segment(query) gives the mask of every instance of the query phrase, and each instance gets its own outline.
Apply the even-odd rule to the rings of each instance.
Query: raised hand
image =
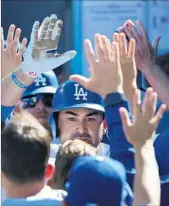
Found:
[[[157,112],[156,114],[157,93],[156,95],[155,91],[154,93],[152,88],[148,88],[146,92],[143,102],[142,106],[141,103],[141,94],[140,90],[136,90],[134,97],[133,104],[134,105],[133,112],[133,121],[130,120],[128,112],[125,108],[120,108],[120,113],[124,131],[128,141],[135,147],[139,147],[145,145],[145,143],[149,141],[153,143],[153,136],[159,123],[159,122],[163,115],[166,109],[166,105],[165,104],[161,105],[161,106]]]
[[[64,23],[60,20],[57,20],[57,16],[54,14],[53,13],[50,17],[46,17],[43,21],[39,29],[38,30],[38,26],[34,35],[34,40],[35,46],[33,50],[33,55],[35,58],[37,54],[38,56],[38,52],[44,52],[52,50],[56,50],[58,47],[58,45],[60,37],[61,31],[63,24]]]
[[[131,38],[135,39],[136,43],[136,49],[135,56],[137,68],[141,71],[144,72],[147,68],[151,68],[151,67],[155,62],[156,55],[158,47],[159,41],[160,41],[160,37],[157,37],[153,43],[152,46],[149,42],[147,33],[144,27],[141,23],[140,21],[136,21],[136,23],[139,29],[139,31],[138,32],[134,25],[134,24],[132,21],[128,20],[120,30],[120,31],[125,33],[128,37],[130,40]]]
[[[21,33],[21,29],[19,28],[16,29],[15,25],[10,25],[7,36],[6,45],[6,47],[5,48],[4,41],[3,28],[1,28],[1,62],[1,81],[5,79],[10,76],[11,73],[18,70],[20,67],[22,60],[23,53],[27,43],[27,39],[25,37],[22,41],[19,50],[18,47],[19,41]]]
[[[78,75],[74,75],[70,76],[70,79],[76,81],[87,89],[99,94],[100,95],[104,98],[105,98],[107,94],[114,92],[116,92],[123,93],[122,82],[123,84],[120,62],[120,57],[119,50],[118,46],[116,42],[113,42],[111,46],[111,44],[107,37],[103,36],[99,34],[95,34],[95,53],[92,46],[90,40],[85,40],[84,47],[85,45],[85,50],[88,62],[89,62],[91,75],[90,78],[88,78]]]
[[[127,46],[126,37],[124,33],[119,33],[121,34],[114,33],[113,36],[113,41],[117,42],[119,46],[120,56],[120,60],[123,77],[123,89],[126,96],[129,100],[132,100],[133,96],[134,93],[137,88],[136,81],[137,76],[137,72],[135,58],[135,41],[134,39],[130,39],[129,44],[127,49]]]
[[[43,21],[40,27],[39,26],[39,22],[36,21],[33,26],[29,45],[28,46],[27,53],[26,53],[22,67],[23,72],[35,78],[36,77],[41,73],[43,73],[51,70],[63,64],[71,59],[75,57],[76,53],[75,51],[69,51],[62,54],[50,54],[46,52],[51,51],[52,51],[57,49],[60,36],[61,30],[63,23],[61,20],[57,20],[57,19],[56,15],[52,14],[50,17],[46,17]]]

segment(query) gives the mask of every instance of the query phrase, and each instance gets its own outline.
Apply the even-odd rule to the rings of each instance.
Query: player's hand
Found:
[[[158,46],[160,39],[160,37],[157,37],[153,43],[152,46],[149,42],[148,36],[146,31],[142,24],[141,25],[140,21],[136,21],[136,23],[139,29],[139,31],[138,32],[134,25],[134,24],[132,21],[128,20],[120,30],[121,32],[125,32],[129,39],[133,38],[136,42],[136,49],[135,56],[137,68],[138,69],[143,72],[147,69],[151,67],[155,62]]]
[[[39,29],[37,36],[35,37],[36,39],[35,46],[33,49],[33,57],[37,58],[35,57],[39,55],[40,55],[40,53],[45,51],[45,52],[49,50],[56,50],[58,47],[58,45],[62,28],[63,24],[64,23],[60,20],[57,20],[57,16],[54,14],[53,13],[50,17],[46,17],[43,21]]]
[[[19,28],[17,28],[16,30],[15,25],[10,25],[7,36],[6,44],[6,48],[5,49],[4,41],[3,28],[1,28],[1,62],[1,80],[3,80],[10,76],[12,72],[13,72],[19,69],[20,66],[22,61],[22,56],[27,43],[27,39],[25,37],[22,41],[19,50],[18,47],[19,41],[21,33],[21,29]]]
[[[123,77],[123,89],[126,96],[129,100],[132,98],[133,98],[133,94],[137,88],[136,81],[137,76],[137,72],[135,58],[135,41],[134,39],[130,39],[128,47],[127,49],[127,45],[126,38],[124,33],[119,33],[121,34],[114,33],[113,37],[113,41],[117,42],[119,46],[120,56],[120,60]]]
[[[91,44],[90,40],[85,40],[85,50],[88,62],[89,62],[91,75],[90,78],[88,78],[78,75],[72,75],[69,79],[76,81],[87,89],[99,94],[100,95],[104,98],[105,98],[107,94],[114,92],[124,93],[123,92],[122,84],[123,82],[121,69],[120,62],[120,57],[119,50],[118,46],[116,42],[113,42],[111,46],[111,44],[107,37],[103,36],[99,34],[95,34],[95,53],[94,51]]]
[[[166,106],[165,104],[161,105],[161,106],[157,112],[156,114],[157,93],[153,92],[152,88],[148,88],[146,92],[143,102],[142,106],[141,103],[141,94],[140,90],[136,90],[133,100],[134,109],[133,116],[133,121],[130,120],[128,112],[125,108],[120,108],[120,112],[123,128],[124,131],[128,141],[135,147],[139,147],[144,145],[148,142],[152,142],[153,140],[153,136],[155,132],[161,118],[162,118],[164,111],[165,113]]]
[[[46,53],[57,49],[60,36],[61,30],[63,23],[61,20],[57,20],[57,19],[56,15],[51,15],[50,18],[46,17],[43,21],[40,27],[39,26],[39,22],[36,21],[33,26],[29,45],[23,62],[22,67],[23,72],[35,78],[40,74],[51,70],[58,67],[71,59],[75,57],[76,53],[75,51],[69,51],[62,54],[60,54],[54,53],[56,54]]]

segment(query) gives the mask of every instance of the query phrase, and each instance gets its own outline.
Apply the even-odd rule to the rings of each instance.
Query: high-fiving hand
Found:
[[[42,52],[44,52],[52,50],[56,50],[58,47],[58,45],[62,28],[63,24],[64,23],[60,20],[57,20],[57,16],[54,14],[52,14],[50,18],[48,17],[45,18],[42,23],[40,27],[39,26],[39,22],[37,22],[37,27],[34,34],[33,33],[34,37],[31,38],[34,38],[33,57],[36,58]]]
[[[90,40],[85,40],[85,50],[88,62],[89,62],[91,75],[89,79],[80,75],[74,75],[70,76],[70,79],[77,82],[83,86],[87,89],[99,94],[100,95],[104,98],[105,98],[107,94],[114,92],[124,93],[123,92],[123,87],[122,85],[123,81],[120,63],[120,57],[119,50],[118,46],[116,42],[114,42],[111,44],[107,37],[96,33],[95,38],[95,53],[92,46]]]
[[[151,141],[153,144],[153,137],[154,135],[159,122],[163,115],[166,109],[166,105],[165,104],[161,105],[161,106],[157,112],[156,114],[157,93],[156,95],[155,91],[154,93],[152,88],[148,88],[145,95],[142,106],[141,103],[141,94],[140,90],[136,90],[134,97],[133,106],[134,104],[133,113],[133,121],[130,120],[128,111],[124,108],[120,108],[120,113],[124,131],[128,141],[135,147],[140,147],[146,144],[147,141]]]
[[[57,49],[60,36],[63,23],[61,20],[57,20],[57,16],[53,14],[49,17],[46,17],[43,21],[40,27],[39,26],[39,22],[36,21],[33,26],[29,45],[25,56],[24,57],[24,61],[22,64],[22,68],[23,72],[34,78],[38,76],[40,74],[51,70],[63,64],[71,59],[75,57],[76,53],[75,51],[69,51],[62,54],[50,54],[46,52],[51,51],[52,51]]]
[[[136,89],[137,89],[136,80],[137,76],[137,72],[135,58],[135,41],[134,39],[130,39],[129,44],[127,49],[127,46],[126,37],[124,33],[119,33],[121,34],[115,33],[114,33],[113,37],[113,41],[117,42],[119,46],[120,56],[120,60],[123,77],[123,87],[124,93],[129,100],[131,100]]]
[[[136,43],[136,51],[135,56],[137,67],[140,71],[144,72],[144,70],[149,69],[155,62],[158,46],[160,39],[160,37],[158,36],[151,45],[149,42],[148,35],[144,27],[141,23],[140,21],[136,21],[137,27],[138,25],[139,30],[137,30],[134,24],[131,20],[127,20],[124,25],[120,28],[120,32],[124,32],[128,37],[130,40],[131,38],[135,39]]]
[[[1,28],[1,62],[1,81],[5,79],[10,76],[12,72],[17,71],[20,67],[22,60],[23,53],[27,43],[27,39],[25,37],[22,41],[19,50],[18,47],[19,40],[21,33],[21,29],[17,28],[16,30],[15,25],[10,25],[7,36],[6,45],[6,47],[5,48],[4,41],[3,28]]]

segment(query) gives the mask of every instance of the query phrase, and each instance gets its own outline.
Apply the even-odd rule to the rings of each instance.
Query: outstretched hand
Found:
[[[123,128],[124,131],[128,141],[135,147],[139,147],[145,145],[147,141],[149,141],[153,142],[153,136],[158,126],[159,122],[163,115],[166,109],[166,105],[165,104],[161,105],[161,106],[157,112],[156,114],[157,93],[156,95],[155,91],[154,93],[152,88],[148,88],[146,92],[143,102],[142,106],[141,103],[141,94],[140,90],[136,90],[134,97],[133,104],[134,105],[133,112],[133,121],[130,120],[128,111],[124,108],[120,108],[120,112]]]
[[[3,28],[1,28],[1,68],[1,81],[5,79],[10,76],[12,72],[17,71],[20,67],[22,61],[22,57],[27,43],[27,39],[25,38],[23,39],[19,48],[18,47],[20,37],[21,33],[21,29],[19,28],[16,29],[15,25],[11,24],[8,30],[8,31],[6,43],[6,48],[4,44],[4,39]]]
[[[138,25],[139,30],[137,30],[134,24],[131,20],[128,20],[124,25],[124,26],[120,28],[120,32],[124,32],[130,40],[131,38],[135,39],[136,43],[136,51],[135,55],[136,63],[138,69],[143,72],[148,68],[150,68],[155,62],[158,46],[160,39],[159,35],[152,44],[149,42],[148,35],[144,27],[141,23],[140,21],[136,21],[137,27]]]
[[[130,100],[133,98],[133,94],[137,88],[136,80],[137,76],[137,72],[135,58],[135,41],[134,39],[130,39],[129,44],[127,49],[127,44],[126,37],[124,33],[119,33],[121,34],[114,33],[113,36],[113,41],[117,42],[119,46],[120,56],[120,60],[123,77],[123,87],[124,93],[129,100]]]
[[[69,51],[62,54],[56,54],[58,53],[52,54],[47,52],[55,50],[59,47],[58,46],[60,36],[63,23],[61,20],[57,20],[57,16],[53,14],[49,17],[45,18],[40,27],[38,21],[35,22],[33,26],[29,45],[28,46],[27,52],[24,58],[24,61],[22,65],[22,69],[24,73],[30,76],[35,78],[40,74],[51,70],[58,67],[76,56],[76,52],[74,51]]]
[[[114,92],[116,92],[123,93],[122,82],[123,84],[120,62],[120,57],[119,50],[118,46],[116,42],[114,42],[111,44],[107,37],[96,33],[95,38],[95,53],[91,44],[90,40],[85,40],[84,45],[85,47],[85,51],[90,68],[91,75],[89,79],[83,76],[79,75],[72,75],[71,74],[70,79],[77,82],[83,86],[87,89],[99,94],[100,95],[104,98],[105,98],[107,94]]]

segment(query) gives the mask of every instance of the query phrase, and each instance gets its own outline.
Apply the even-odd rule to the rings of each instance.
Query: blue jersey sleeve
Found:
[[[8,107],[6,106],[1,105],[1,119],[4,121],[8,120],[7,119],[13,111],[15,107],[15,106]]]
[[[169,197],[168,199],[169,191],[169,129],[168,129],[164,131],[164,132],[157,136],[154,142],[154,143],[156,158],[159,167],[159,171],[161,183],[161,206],[169,205]]]
[[[160,175],[162,183],[163,182],[169,182],[169,129],[168,129],[164,131],[164,132],[157,136],[154,142],[155,151],[156,157],[157,163],[158,161],[159,171]]]
[[[125,107],[128,111],[128,105],[127,101],[123,100],[121,102],[117,103],[114,106],[113,102],[105,107],[105,114],[108,132],[108,134],[110,142],[110,157],[119,161],[125,166],[127,173],[127,178],[129,185],[130,183],[131,188],[133,188],[133,180],[135,172],[134,159],[134,155],[135,151],[132,145],[127,141],[124,133],[122,128],[122,124],[120,116],[119,109],[121,107]]]

